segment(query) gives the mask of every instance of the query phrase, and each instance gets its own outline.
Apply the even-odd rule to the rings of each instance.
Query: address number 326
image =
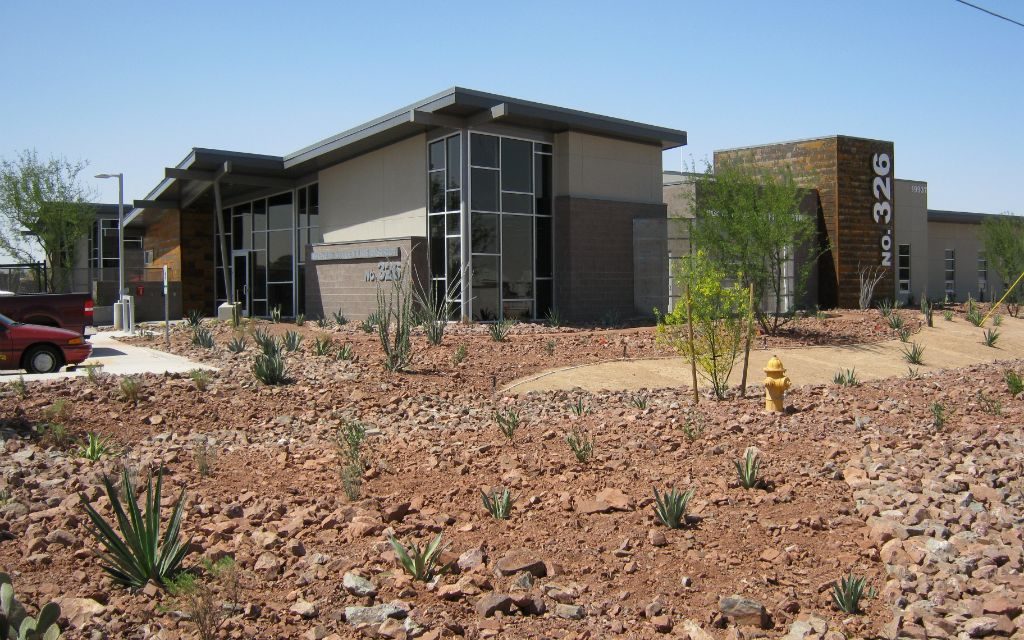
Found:
[[[873,206],[873,216],[875,223],[889,224],[892,215],[891,194],[891,179],[889,175],[891,168],[891,161],[887,152],[873,155],[873,168],[876,176],[873,180],[872,187],[875,197],[878,201]]]

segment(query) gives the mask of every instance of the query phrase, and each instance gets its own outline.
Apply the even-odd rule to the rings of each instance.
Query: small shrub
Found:
[[[888,318],[892,316],[893,308],[893,302],[888,299],[882,299],[877,303],[877,307],[879,311],[883,317]]]
[[[932,424],[936,429],[941,430],[945,425],[947,417],[945,406],[939,402],[933,402],[930,406],[930,410],[932,417]]]
[[[389,541],[401,566],[413,579],[426,582],[431,580],[436,574],[444,571],[445,567],[439,566],[441,556],[446,549],[442,544],[442,533],[439,533],[430,543],[421,548],[419,544],[410,543],[406,546],[390,535]]]
[[[934,307],[928,299],[922,294],[920,306],[921,311],[925,318],[927,327],[933,327],[933,315]]]
[[[375,311],[359,323],[359,329],[366,333],[374,333],[379,323],[378,314]]]
[[[545,319],[548,325],[553,328],[559,328],[562,324],[560,314],[557,308],[552,307],[546,314]]]
[[[994,348],[1000,336],[999,330],[993,328],[989,328],[984,331],[983,336],[983,344],[988,347]]]
[[[189,372],[189,376],[199,391],[206,391],[212,380],[212,375],[208,370],[200,369],[194,369]]]
[[[48,445],[60,449],[66,449],[72,445],[75,440],[73,435],[63,424],[55,422],[44,422],[36,427],[42,441]]]
[[[346,325],[348,322],[348,320],[342,312],[340,310],[333,312],[333,318],[336,325],[340,327]]]
[[[642,394],[636,394],[631,397],[631,404],[636,408],[642,411],[647,409],[649,404],[648,398]]]
[[[119,389],[122,400],[131,403],[136,407],[139,402],[143,385],[141,379],[133,376],[122,378],[119,384]]]
[[[295,317],[295,326],[302,327],[305,323],[305,315],[302,313],[298,313]]]
[[[1007,385],[1009,393],[1013,396],[1016,396],[1020,394],[1024,391],[1024,381],[1018,373],[1013,370],[1007,370],[1004,375],[1004,379]]]
[[[283,352],[283,346],[281,340],[275,337],[268,337],[259,344],[262,356],[280,356]]]
[[[331,355],[334,349],[334,342],[330,337],[322,335],[316,337],[313,349],[316,356],[327,356]]]
[[[897,336],[901,342],[905,343],[909,342],[910,338],[912,334],[911,330],[907,327],[902,327],[897,330]]]
[[[510,443],[514,441],[515,435],[520,425],[520,414],[514,409],[509,409],[506,411],[495,411],[494,418],[501,432]]]
[[[508,488],[501,489],[497,488],[493,488],[489,494],[481,491],[482,502],[485,508],[492,517],[499,520],[504,520],[509,517],[513,503],[513,496]]]
[[[827,315],[820,307],[816,305],[815,310],[815,318],[820,321],[823,321],[827,319]]]
[[[270,309],[270,316],[271,322],[276,324],[281,322],[282,314],[281,305],[276,305]]]
[[[247,349],[247,339],[243,336],[238,336],[231,338],[227,344],[227,347],[230,352],[235,354],[242,353]]]
[[[833,383],[840,386],[852,387],[857,386],[860,384],[855,371],[855,368],[837,371],[833,377]]]
[[[353,353],[351,345],[346,343],[339,348],[337,354],[337,360],[347,361],[352,359]]]
[[[203,437],[194,442],[192,451],[195,467],[199,474],[204,477],[210,476],[216,459],[216,449],[210,445],[208,438]]]
[[[257,347],[263,350],[266,343],[272,341],[273,339],[267,331],[261,328],[257,328],[253,333],[253,337]]]
[[[595,441],[594,437],[578,427],[574,427],[566,437],[566,441],[578,462],[585,464],[590,461],[593,456]]]
[[[907,378],[910,380],[916,380],[920,379],[920,373],[918,368],[910,367],[908,365],[908,369]]]
[[[194,328],[191,340],[192,344],[199,347],[209,349],[214,347],[215,341],[212,332],[204,327],[198,326]]]
[[[684,435],[688,442],[692,443],[699,439],[704,433],[706,426],[706,418],[702,412],[694,411],[686,416],[682,428]]]
[[[204,320],[202,311],[198,309],[191,309],[186,314],[185,318],[187,326],[194,328],[200,326]]]
[[[101,375],[103,365],[99,364],[92,364],[94,365],[82,366],[86,373],[86,378],[89,383],[93,385],[98,385],[100,381],[100,373]]]
[[[832,596],[834,604],[842,611],[848,614],[857,614],[860,610],[860,601],[862,597],[866,595],[870,597],[873,593],[873,590],[865,590],[867,577],[858,577],[851,573],[833,585],[833,589]]]
[[[254,376],[261,382],[269,386],[282,385],[287,382],[287,375],[286,368],[283,357],[279,354],[268,355],[266,354],[259,354],[255,360],[252,369]]]
[[[997,314],[993,316],[992,317],[992,321],[993,325],[998,327],[1002,325],[1003,318],[1001,314]]]
[[[696,490],[692,488],[683,493],[673,488],[663,494],[659,494],[658,490],[655,486],[654,491],[655,502],[654,507],[655,513],[659,521],[670,529],[680,529],[686,522],[686,512],[688,504]]]
[[[74,412],[73,407],[73,403],[69,400],[65,398],[57,398],[51,404],[44,408],[42,412],[44,417],[49,421],[55,421],[64,422],[68,420],[72,417]]]
[[[1002,416],[1002,405],[1001,400],[989,396],[979,391],[977,395],[977,399],[982,411],[990,415],[998,416]]]
[[[553,356],[555,352],[557,342],[553,339],[546,340],[545,347],[544,346],[545,351],[548,356]]]
[[[746,489],[753,489],[760,485],[762,481],[759,477],[760,461],[760,455],[758,450],[754,447],[748,447],[742,459],[734,461],[740,486]]]
[[[283,345],[287,352],[293,352],[299,349],[300,344],[302,341],[302,336],[297,332],[289,330],[283,335]]]
[[[17,396],[21,399],[25,399],[28,394],[28,386],[25,380],[23,375],[19,375],[15,381],[11,383],[14,390]]]
[[[94,462],[105,456],[110,455],[111,451],[111,447],[108,440],[99,436],[98,434],[90,432],[87,435],[86,443],[79,448],[79,456],[88,460]]]
[[[582,397],[578,397],[570,406],[570,410],[574,416],[579,417],[590,414],[591,410],[589,406]]]
[[[331,321],[324,317],[320,317],[314,322],[320,330],[325,330],[331,327]]]
[[[888,324],[891,329],[895,330],[899,330],[903,328],[905,324],[903,317],[898,313],[892,312],[888,317]]]
[[[456,350],[452,358],[453,365],[457,366],[463,362],[468,355],[468,347],[464,344],[460,344]]]
[[[122,473],[123,505],[117,488],[108,476],[103,476],[103,484],[120,530],[120,536],[113,528],[92,506],[83,493],[79,494],[82,505],[92,525],[90,532],[105,548],[102,567],[116,583],[135,589],[142,588],[150,580],[164,587],[168,580],[178,573],[181,564],[190,548],[191,540],[183,542],[180,537],[180,528],[185,500],[184,487],[171,511],[171,515],[164,533],[160,535],[160,517],[162,473],[158,473],[154,489],[152,473],[149,478],[143,512],[138,505],[137,496],[129,471],[126,467]]]
[[[337,433],[337,447],[342,462],[340,472],[343,490],[347,498],[351,501],[359,499],[361,492],[362,478],[366,465],[363,455],[362,450],[366,435],[366,427],[358,420],[344,420]]]
[[[61,616],[61,608],[54,602],[50,602],[42,606],[36,618],[29,616],[25,608],[15,597],[12,580],[8,574],[0,572],[0,640],[58,640],[62,637],[58,622]]]
[[[914,342],[907,346],[902,347],[901,351],[906,362],[913,365],[923,365],[923,357],[924,347],[917,343]]]
[[[505,342],[512,327],[514,326],[515,322],[511,320],[501,320],[493,323],[488,326],[489,335],[493,341],[500,342]]]
[[[207,577],[197,577],[191,573],[183,572],[168,582],[168,591],[173,597],[175,607],[181,609],[186,615],[187,620],[196,627],[199,640],[215,640],[219,630],[228,616],[240,605],[241,589],[239,572],[233,558],[226,556],[214,563],[207,559],[203,559],[202,564]],[[218,588],[221,595],[218,599]]]

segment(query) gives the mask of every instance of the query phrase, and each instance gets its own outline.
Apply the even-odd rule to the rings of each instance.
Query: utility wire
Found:
[[[964,0],[955,0],[955,1],[995,17],[1009,22],[1021,27],[1024,27],[1024,23],[1018,21],[971,3]]]

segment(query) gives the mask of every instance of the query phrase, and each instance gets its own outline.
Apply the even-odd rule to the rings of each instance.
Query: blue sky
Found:
[[[930,208],[1024,213],[1021,151],[1024,147],[1024,30],[951,0],[786,1],[564,2],[465,3],[459,2],[76,2],[6,0],[0,4],[0,59],[5,60],[5,91],[0,103],[0,155],[8,159],[24,148],[90,161],[86,177],[101,201],[116,201],[116,182],[91,179],[98,172],[125,172],[127,199],[141,198],[194,146],[281,155],[454,85],[688,130],[690,145],[665,155],[665,168],[678,169],[683,161],[701,163],[716,149],[840,133],[895,141],[897,177],[928,180]],[[978,4],[1024,22],[1024,3],[1014,0],[973,0]]]

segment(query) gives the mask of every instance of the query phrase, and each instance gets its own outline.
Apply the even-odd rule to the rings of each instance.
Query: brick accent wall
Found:
[[[555,200],[554,236],[555,280],[555,304],[562,316],[571,322],[591,322],[601,320],[608,312],[624,318],[635,316],[634,299],[634,266],[633,219],[638,218],[667,218],[666,204],[648,204],[559,196]]]
[[[181,255],[182,305],[185,312],[198,308],[208,315],[215,315],[215,300],[214,279],[216,274],[214,256],[215,221],[210,211],[185,210],[181,212],[181,230],[180,237]]]
[[[305,272],[306,292],[306,314],[308,318],[330,317],[333,312],[340,310],[351,321],[363,320],[377,308],[377,290],[379,285],[390,286],[390,282],[367,281],[367,273],[379,274],[379,265],[383,262],[404,262],[408,260],[416,277],[425,279],[428,273],[427,264],[427,243],[424,237],[408,237],[404,238],[359,242],[326,243],[307,247]],[[363,258],[320,260],[312,260],[313,251],[325,252],[380,248],[399,247],[399,258]]]

